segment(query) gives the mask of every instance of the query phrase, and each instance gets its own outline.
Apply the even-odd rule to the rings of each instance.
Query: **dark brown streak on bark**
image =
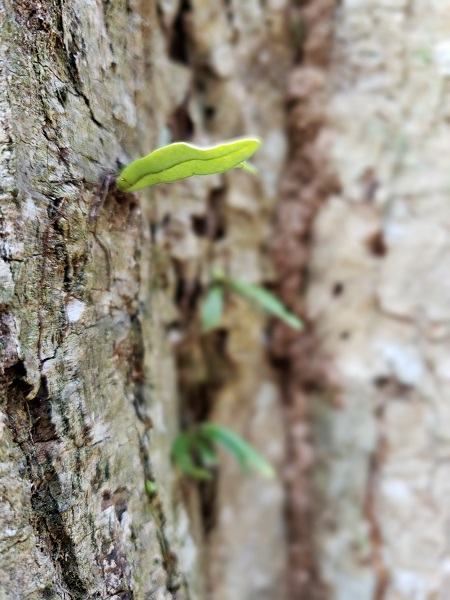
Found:
[[[66,49],[67,55],[67,71],[72,83],[74,91],[84,102],[89,111],[92,122],[101,129],[107,129],[101,122],[97,120],[94,114],[89,97],[84,93],[83,84],[80,74],[77,62],[77,55],[84,56],[85,54],[83,39],[78,39],[78,28],[79,20],[78,15],[74,12],[72,12],[71,19],[71,26],[72,26],[70,38],[66,36],[66,30],[63,31],[64,40],[67,41],[67,45]]]
[[[139,312],[130,315],[131,323],[131,332],[127,339],[115,348],[115,355],[119,360],[119,364],[128,364],[128,370],[126,384],[131,391],[136,416],[145,426],[144,434],[139,436],[140,445],[139,449],[144,481],[154,481],[154,475],[148,450],[148,438],[153,427],[153,422],[147,408],[149,400],[144,395],[144,389],[148,387],[145,377],[144,361],[145,357],[145,350],[142,327]],[[157,493],[148,498],[157,530],[157,534],[163,560],[163,566],[167,574],[167,590],[173,594],[183,586],[189,599],[187,582],[179,570],[177,557],[171,548],[170,542],[165,532],[165,526],[167,521],[161,501]],[[135,258],[139,263],[139,257]]]
[[[51,405],[46,378],[42,377],[39,391],[31,401],[27,397],[32,388],[25,382],[26,373],[24,363],[20,362],[5,371],[3,381],[7,394],[6,412],[8,416],[8,426],[11,432],[13,439],[22,450],[26,463],[23,475],[31,481],[31,499],[32,513],[31,524],[44,551],[51,559],[60,580],[54,584],[68,593],[75,600],[81,600],[86,597],[87,591],[80,577],[73,543],[66,529],[57,500],[61,492],[58,476],[52,464],[51,459],[53,449],[60,441],[51,419]]]
[[[293,10],[291,21],[294,35],[298,38],[297,59],[299,63],[290,76],[286,101],[287,127],[290,146],[289,160],[280,186],[281,202],[278,212],[274,250],[274,260],[277,272],[279,294],[285,304],[300,315],[305,312],[302,295],[307,283],[307,271],[311,229],[316,215],[322,204],[338,188],[334,176],[329,170],[326,157],[317,145],[318,138],[324,126],[327,97],[326,75],[332,31],[332,16],[337,0],[308,0]],[[286,485],[287,501],[286,509],[290,560],[289,573],[290,597],[308,600],[323,600],[329,596],[322,582],[314,550],[314,524],[320,508],[312,480],[313,454],[312,428],[309,404],[312,392],[329,388],[325,360],[318,355],[314,331],[307,323],[305,331],[300,335],[278,322],[274,327],[271,345],[272,358],[283,383],[288,450]],[[302,435],[295,434],[301,429]]]
[[[89,224],[92,228],[91,230],[95,240],[103,252],[105,257],[107,284],[107,291],[110,291],[112,282],[111,275],[111,260],[109,250],[99,236],[97,232],[98,219],[104,205],[111,190],[115,191],[115,174],[108,173],[104,177],[97,193],[94,197],[89,212]]]
[[[130,367],[128,385],[133,389],[134,406],[137,418],[143,423],[146,428],[144,435],[140,437],[140,455],[143,471],[144,481],[154,481],[154,476],[148,451],[148,437],[153,426],[152,420],[146,409],[146,401],[144,397],[145,378],[144,369],[144,360],[145,350],[141,323],[138,313],[131,317],[132,327],[130,357],[129,363]],[[179,572],[177,556],[171,549],[169,540],[165,532],[165,525],[167,521],[161,501],[156,492],[149,500],[153,517],[157,526],[157,534],[163,560],[163,566],[167,574],[167,588],[169,592],[175,593],[183,583],[186,587],[186,581]]]
[[[385,439],[381,438],[371,459],[365,507],[365,513],[367,520],[370,525],[370,533],[372,552],[372,563],[374,571],[376,574],[376,587],[374,595],[374,600],[384,600],[385,598],[389,583],[389,572],[383,559],[382,552],[383,543],[382,534],[379,523],[377,519],[375,503],[375,491],[377,488],[377,476],[384,458],[386,447]],[[382,403],[378,416],[379,424],[383,425],[384,409]]]
[[[64,197],[55,215],[46,226],[42,239],[42,245],[43,251],[41,269],[39,288],[39,298],[38,321],[38,342],[37,346],[39,363],[41,369],[43,364],[42,351],[42,340],[44,325],[44,315],[45,291],[47,260],[49,252],[49,238],[51,229],[62,215],[66,199],[65,197]]]
[[[178,567],[178,560],[176,555],[171,549],[169,540],[165,532],[165,526],[167,521],[162,504],[157,491],[155,493],[148,496],[151,512],[157,528],[156,530],[162,557],[162,565],[167,574],[167,590],[173,594],[183,586],[187,594],[187,600],[189,600],[189,596],[186,578],[180,571]],[[149,481],[154,482],[155,480],[151,464],[151,459],[148,452],[148,441],[144,435],[140,440],[140,455],[143,468],[145,481]]]

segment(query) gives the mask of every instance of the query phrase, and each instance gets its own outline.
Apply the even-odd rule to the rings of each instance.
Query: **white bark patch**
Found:
[[[440,73],[444,76],[450,76],[450,41],[442,41],[434,46],[434,59]]]
[[[5,261],[1,260],[0,263],[0,302],[7,304],[11,301],[14,293],[14,282],[12,276],[10,267]]]
[[[379,340],[376,344],[377,351],[382,355],[387,364],[389,369],[397,379],[406,385],[419,385],[425,372],[423,361],[415,347],[396,343],[388,341],[383,341]]]
[[[1,440],[3,436],[3,432],[6,426],[6,424],[5,423],[7,419],[5,414],[1,413],[0,414],[0,440]]]
[[[77,322],[81,317],[86,307],[86,304],[74,298],[66,304],[66,310],[67,318],[70,323]]]

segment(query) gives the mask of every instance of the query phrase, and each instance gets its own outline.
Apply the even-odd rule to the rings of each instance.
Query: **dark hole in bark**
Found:
[[[373,385],[382,391],[390,396],[395,396],[399,398],[407,396],[413,389],[413,387],[398,380],[394,377],[386,376],[378,376],[373,381]]]
[[[209,120],[213,118],[215,116],[216,112],[216,108],[212,106],[206,106],[204,109],[204,113],[207,120]]]
[[[105,490],[102,494],[102,501],[101,506],[102,510],[105,510],[113,504],[111,493],[109,490]]]
[[[169,226],[171,222],[171,218],[170,214],[166,214],[162,217],[161,222],[161,227],[167,227]]]
[[[169,126],[171,130],[173,141],[181,141],[189,139],[193,135],[194,129],[194,125],[190,116],[186,103],[181,105],[174,111],[169,119]]]
[[[201,283],[197,280],[187,280],[181,277],[178,277],[175,292],[175,302],[185,313],[188,321],[191,317],[193,311],[196,310],[198,300],[201,294]]]
[[[62,88],[56,90],[56,95],[61,104],[64,106],[66,105],[68,94],[66,87],[62,87]]]
[[[201,504],[202,521],[203,531],[206,537],[214,528],[217,521],[217,483],[214,481],[206,481],[199,484]]]
[[[198,237],[204,237],[213,240],[219,240],[224,238],[226,234],[226,224],[223,206],[223,190],[212,190],[209,200],[207,213],[204,215],[191,215],[192,229]]]
[[[169,45],[169,56],[174,60],[187,65],[189,61],[187,49],[187,39],[184,22],[185,17],[185,13],[191,10],[190,0],[183,0],[179,11],[174,23],[173,29]]]
[[[344,291],[344,285],[340,282],[336,282],[333,286],[332,291],[332,295],[336,297],[341,296]]]
[[[367,243],[368,250],[372,253],[371,254],[377,257],[384,257],[387,253],[388,250],[386,245],[382,231],[379,231],[374,234],[368,238]]]
[[[50,220],[54,219],[57,215],[59,211],[64,198],[59,197],[57,198],[53,198],[51,203],[49,204],[47,208],[47,213]]]
[[[192,228],[195,234],[199,237],[207,237],[208,229],[208,221],[206,217],[202,216],[192,215],[191,220],[192,224]]]
[[[127,511],[129,498],[130,494],[129,490],[125,487],[121,486],[114,491],[112,497],[114,505],[116,515],[119,522],[123,522],[122,521],[123,514]]]
[[[46,377],[42,377],[39,390],[34,399],[29,402],[28,406],[32,422],[32,438],[34,442],[43,442],[57,440],[58,438],[55,427],[51,419],[51,405]]]

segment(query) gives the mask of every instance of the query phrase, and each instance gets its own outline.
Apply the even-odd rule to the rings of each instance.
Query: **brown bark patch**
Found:
[[[278,212],[273,254],[278,276],[278,291],[286,305],[301,316],[304,311],[303,291],[308,280],[308,265],[312,226],[317,212],[330,195],[337,190],[338,184],[328,165],[326,144],[323,137],[326,116],[328,59],[332,34],[332,17],[336,4],[336,0],[312,0],[293,12],[292,21],[303,35],[298,54],[298,65],[290,75],[286,95],[287,127],[290,145],[290,155],[280,187],[281,203]],[[285,472],[285,481],[287,492],[287,526],[290,556],[289,581],[291,598],[318,600],[328,596],[321,580],[314,549],[314,523],[319,510],[312,480],[312,471],[315,461],[314,446],[310,421],[309,395],[311,391],[330,387],[332,378],[328,375],[326,361],[319,355],[313,329],[307,324],[301,335],[278,323],[274,327],[271,348],[272,358],[280,373],[284,390],[285,419],[288,436],[288,457]],[[345,292],[343,285],[337,282],[332,291],[333,295],[338,296]]]

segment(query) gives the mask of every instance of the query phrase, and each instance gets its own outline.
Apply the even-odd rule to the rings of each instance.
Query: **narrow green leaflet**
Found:
[[[197,175],[207,175],[224,172],[240,165],[253,155],[260,143],[258,139],[248,138],[229,142],[208,148],[200,148],[184,142],[177,142],[156,150],[144,157],[135,161],[129,165],[121,172],[116,181],[118,189],[122,191],[131,192],[160,183],[167,183]]]
[[[209,422],[201,425],[200,430],[204,436],[219,444],[233,455],[238,461],[242,469],[247,472],[249,467],[251,467],[267,478],[272,478],[274,475],[274,470],[271,464],[266,461],[260,454],[239,436],[229,429],[225,427]]]
[[[214,284],[209,290],[205,298],[202,303],[201,310],[201,326],[203,332],[208,332],[217,326],[220,322],[222,317],[224,305],[224,290],[222,285],[218,284]]]
[[[197,480],[208,480],[212,478],[212,473],[208,470],[216,466],[218,462],[218,457],[215,449],[215,445],[220,445],[234,456],[242,469],[246,474],[252,468],[267,478],[273,478],[275,469],[266,460],[239,436],[229,429],[208,421],[187,431],[179,433],[176,438],[172,448],[172,458],[183,473]],[[154,493],[153,486],[147,492]]]
[[[208,480],[212,478],[212,476],[210,472],[197,466],[192,457],[193,443],[192,434],[185,432],[180,432],[177,436],[172,447],[172,458],[174,462],[180,469],[184,473],[196,479],[203,480]]]
[[[287,309],[281,301],[265,289],[259,286],[232,279],[227,279],[227,282],[231,289],[246,300],[259,306],[271,315],[280,319],[295,329],[299,330],[303,327],[300,319],[290,312]]]

